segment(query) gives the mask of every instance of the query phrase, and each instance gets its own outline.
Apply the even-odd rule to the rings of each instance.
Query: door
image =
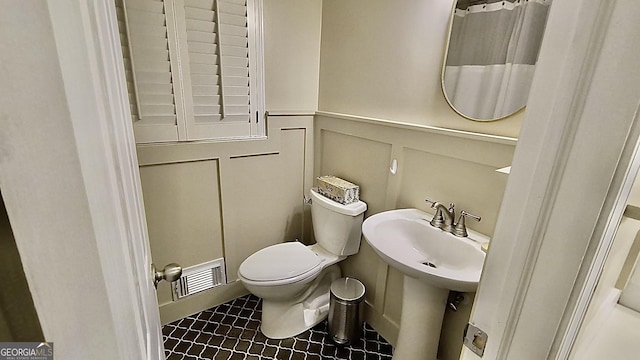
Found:
[[[93,220],[94,227],[102,226],[98,231],[112,231],[113,235],[98,246],[104,269],[106,286],[109,293],[124,293],[131,303],[127,304],[114,299],[118,311],[124,313],[133,312],[147,359],[164,359],[157,299],[151,271],[151,257],[131,118],[129,114],[129,106],[114,3],[110,1],[86,0],[50,0],[48,4],[53,27],[72,121],[89,204],[98,219],[104,219],[105,204],[112,204],[112,221],[106,224]],[[116,336],[119,342],[133,348],[140,345],[123,338],[119,327],[127,328],[131,325],[119,318],[116,322]],[[113,269],[113,260],[130,269],[130,277],[124,273],[109,275]],[[119,237],[120,251],[112,251],[114,239]],[[77,52],[81,47],[86,57],[79,57]],[[105,192],[105,187],[110,187],[109,192]],[[96,107],[88,108],[89,103]]]
[[[640,29],[637,22],[640,11],[629,0],[554,2],[551,8],[535,77],[500,214],[479,287],[470,321],[489,334],[484,359],[565,359],[582,316],[579,312],[589,302],[600,268],[592,264],[601,264],[621,216],[638,163],[635,157],[639,134],[638,104],[640,100],[640,77],[636,60],[640,53]],[[466,348],[463,352],[463,359],[478,359]]]
[[[119,46],[115,10],[112,2],[93,0],[52,0],[45,2],[15,2],[0,14],[0,32],[7,35],[0,39],[0,123],[0,186],[35,307],[46,341],[53,341],[56,359],[164,359],[157,302],[151,276],[151,261],[136,157]]]

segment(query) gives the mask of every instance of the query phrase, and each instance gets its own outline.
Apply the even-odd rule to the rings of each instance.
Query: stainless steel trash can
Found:
[[[363,319],[362,314],[363,308],[361,304],[364,299],[365,291],[364,285],[357,279],[347,277],[335,280],[331,285],[330,290],[330,306],[328,318],[329,335],[332,341],[338,345],[348,345],[354,343],[359,340],[362,334],[362,325]]]

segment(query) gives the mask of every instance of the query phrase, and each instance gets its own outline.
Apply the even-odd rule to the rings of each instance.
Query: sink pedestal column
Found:
[[[449,291],[428,285],[424,282],[409,276],[404,276],[403,293],[400,328],[396,347],[393,356],[393,360],[436,360],[443,318]]]

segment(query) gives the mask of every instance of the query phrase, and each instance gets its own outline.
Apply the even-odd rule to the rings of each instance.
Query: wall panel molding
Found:
[[[481,133],[426,125],[417,124],[387,119],[361,116],[323,111],[317,111],[315,116],[321,116],[339,119],[362,122],[372,124],[378,124],[384,126],[415,131],[419,131],[428,133],[439,134],[454,137],[458,137],[467,139],[485,141],[509,145],[515,145],[517,142],[517,138],[513,137],[504,136]]]
[[[268,136],[259,140],[221,141],[198,141],[183,143],[142,144],[137,146],[138,155],[141,172],[147,174],[142,183],[145,194],[145,204],[155,207],[147,210],[149,215],[170,213],[180,204],[180,213],[163,221],[149,222],[149,228],[151,235],[150,244],[154,260],[161,267],[167,262],[178,262],[172,243],[179,247],[183,267],[225,256],[227,284],[172,302],[168,285],[159,288],[161,321],[167,323],[233,299],[247,293],[237,280],[237,269],[242,261],[257,250],[276,243],[295,240],[310,241],[310,215],[303,203],[303,197],[313,183],[312,171],[313,167],[313,116],[280,115],[268,117]],[[197,191],[202,194],[202,199],[192,195],[189,200],[173,199],[169,191]],[[215,173],[197,174],[203,164],[215,164]],[[155,169],[166,169],[159,175],[168,179],[157,179]],[[193,176],[184,176],[188,169],[193,170]],[[190,224],[175,234],[174,228],[178,228]],[[163,237],[163,233],[172,233],[171,237]]]
[[[427,212],[432,211],[424,201],[426,196],[441,202],[456,202],[458,210],[464,209],[483,217],[482,223],[468,223],[470,228],[490,236],[493,232],[508,176],[494,170],[511,164],[516,144],[515,139],[407,124],[386,120],[364,118],[355,116],[317,112],[314,125],[316,154],[314,164],[316,176],[330,174],[343,177],[361,186],[361,199],[369,205],[365,217],[384,211],[397,208],[417,208]],[[341,265],[344,275],[361,279],[367,288],[365,319],[393,344],[397,336],[402,296],[402,276],[398,271],[388,267],[375,253],[363,239],[359,253],[346,259]],[[457,359],[461,345],[461,338],[459,334],[466,323],[465,317],[447,311],[441,341],[443,352],[438,355],[440,359]],[[470,314],[471,302],[461,306],[460,313]],[[395,159],[398,165],[395,175],[390,170],[391,161]]]

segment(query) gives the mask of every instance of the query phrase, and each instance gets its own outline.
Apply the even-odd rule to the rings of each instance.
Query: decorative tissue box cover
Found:
[[[330,176],[319,176],[316,180],[318,191],[320,194],[335,201],[344,205],[350,204],[359,201],[359,186],[337,177],[329,175]]]

